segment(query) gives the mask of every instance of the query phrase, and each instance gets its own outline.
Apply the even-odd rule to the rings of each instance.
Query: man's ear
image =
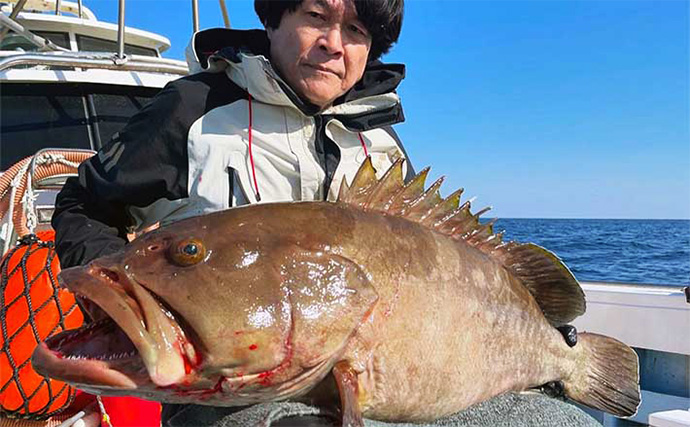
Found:
[[[267,36],[270,42],[272,39],[272,35],[274,30],[273,29],[269,27],[265,27],[266,33],[267,31]]]

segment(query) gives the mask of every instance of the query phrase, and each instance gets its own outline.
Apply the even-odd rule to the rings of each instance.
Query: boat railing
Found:
[[[97,20],[95,14],[88,8],[82,5],[82,0],[75,2],[59,0],[6,0],[2,3],[8,3],[8,7],[12,7],[12,18],[13,20],[20,11],[51,12],[57,15],[66,14],[73,15],[82,19],[93,20]]]
[[[13,6],[9,16],[0,14],[1,18],[0,40],[11,30],[21,34],[39,47],[48,50],[63,50],[50,42],[24,29],[16,20],[19,12],[26,8],[27,9],[45,11],[51,10],[50,6],[54,4],[55,15],[59,15],[62,12],[66,11],[75,14],[82,19],[85,13],[88,20],[96,20],[95,15],[89,10],[83,7],[81,0],[76,4],[59,0],[9,0],[11,5]],[[118,48],[117,55],[120,59],[124,59],[125,37],[126,28],[125,25],[125,0],[118,0],[118,27],[117,44]],[[192,27],[195,34],[199,29],[199,15],[198,0],[192,0]],[[227,10],[225,0],[219,0],[219,3],[224,22],[226,28],[230,28],[230,21]]]
[[[188,67],[183,61],[140,55],[125,55],[121,57],[117,54],[106,52],[64,52],[41,52],[13,53],[4,57],[0,57],[0,72],[21,66],[33,65],[71,67],[86,69],[101,69],[175,74],[180,75],[188,75]]]
[[[182,61],[136,55],[128,55],[124,54],[125,44],[125,0],[118,0],[118,28],[117,53],[85,52],[73,52],[58,46],[46,39],[37,35],[26,29],[16,20],[18,13],[24,8],[29,9],[50,10],[50,5],[54,5],[55,14],[59,14],[61,10],[75,13],[81,18],[85,12],[89,19],[96,19],[92,12],[83,7],[80,0],[78,4],[56,0],[39,1],[33,0],[10,0],[14,7],[9,16],[0,13],[0,27],[2,27],[0,38],[10,30],[23,36],[38,48],[40,52],[31,52],[11,53],[4,56],[0,55],[0,72],[22,66],[39,66],[72,67],[86,69],[100,69],[162,73],[182,75],[188,74],[188,67]],[[193,23],[193,30],[198,32],[199,26],[198,0],[192,0]],[[230,25],[225,0],[219,0],[225,25],[228,29]]]
[[[653,295],[672,296],[682,296],[687,298],[690,305],[690,286],[682,285],[642,284],[605,281],[607,282],[587,281],[580,281],[580,284],[588,290],[614,290],[620,293],[629,293]]]

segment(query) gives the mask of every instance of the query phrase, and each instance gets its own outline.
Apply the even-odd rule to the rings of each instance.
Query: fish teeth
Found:
[[[114,360],[128,358],[132,357],[136,355],[136,350],[132,350],[130,351],[126,352],[122,352],[115,354],[109,355],[105,358],[108,360]]]
[[[66,358],[66,359],[71,360],[82,360],[86,359],[86,357],[81,355],[68,355]]]

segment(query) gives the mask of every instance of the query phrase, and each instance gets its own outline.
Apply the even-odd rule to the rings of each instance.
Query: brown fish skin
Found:
[[[342,252],[357,264],[365,266],[379,295],[379,301],[371,316],[359,330],[343,356],[360,372],[361,406],[366,417],[387,420],[430,421],[509,390],[522,390],[566,377],[574,368],[573,354],[577,351],[568,347],[559,333],[546,321],[534,299],[524,286],[495,261],[463,242],[459,242],[400,218],[360,215],[350,243],[341,245]]]
[[[287,398],[318,397],[308,393],[334,368],[358,390],[352,392],[364,417],[382,420],[422,422],[437,419],[509,390],[522,390],[562,379],[575,397],[590,390],[583,372],[594,352],[588,336],[572,349],[546,318],[534,297],[507,267],[472,245],[405,218],[364,210],[345,204],[307,202],[254,205],[185,220],[142,236],[117,254],[94,261],[89,266],[65,270],[62,277],[68,288],[98,304],[130,337],[149,372],[148,378],[127,370],[128,364],[113,361],[108,367],[136,384],[136,389],[124,380],[121,388],[103,381],[104,375],[91,374],[97,368],[89,358],[75,360],[62,353],[61,341],[70,342],[70,332],[56,336],[34,354],[35,369],[96,393],[133,395],[168,402],[233,406]],[[78,376],[73,369],[60,369],[67,363],[90,367]],[[93,358],[106,364],[109,358],[93,350]],[[593,400],[593,406],[609,408]]]

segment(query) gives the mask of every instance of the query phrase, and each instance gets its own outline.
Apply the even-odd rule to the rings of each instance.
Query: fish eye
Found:
[[[186,239],[170,247],[169,257],[172,262],[180,266],[190,266],[198,263],[204,260],[207,252],[202,242],[197,239]]]

